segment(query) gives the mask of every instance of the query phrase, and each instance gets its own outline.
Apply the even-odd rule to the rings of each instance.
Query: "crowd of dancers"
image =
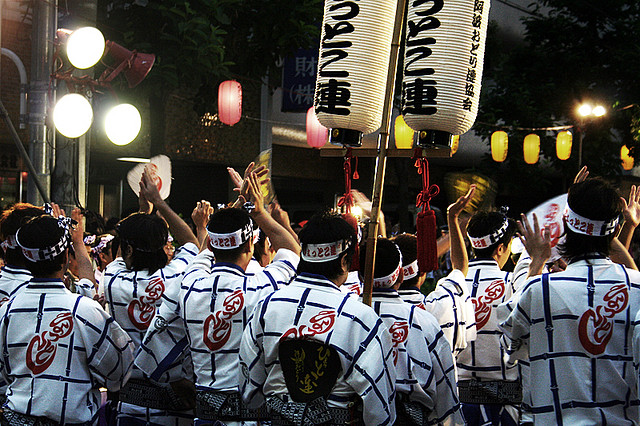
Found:
[[[581,170],[568,192],[563,238],[553,251],[549,229],[523,217],[517,222],[498,211],[479,211],[468,217],[465,210],[475,193],[475,186],[447,208],[448,234],[440,238],[439,254],[449,256],[451,269],[426,296],[420,291],[428,274],[418,268],[417,237],[407,233],[377,239],[371,306],[362,303],[362,267],[367,256],[360,230],[336,212],[318,212],[296,233],[279,205],[265,206],[260,186],[267,170],[249,165],[243,177],[230,170],[239,198],[215,212],[208,201],[198,201],[188,225],[163,199],[146,170],[140,183],[139,211],[119,221],[111,233],[86,233],[82,209],[73,209],[68,217],[57,205],[38,207],[21,202],[4,211],[0,219],[2,269],[0,273],[0,369],[3,425],[182,425],[396,425],[639,424],[638,367],[640,360],[640,273],[627,249],[640,219],[640,192],[634,185],[626,200],[608,183]],[[511,251],[514,238],[525,247],[517,255]],[[514,265],[510,273],[502,270],[510,260]]]

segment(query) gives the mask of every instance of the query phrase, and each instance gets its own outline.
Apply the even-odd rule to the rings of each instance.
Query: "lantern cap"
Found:
[[[333,128],[329,130],[329,143],[336,145],[341,145],[344,147],[358,147],[362,146],[363,133],[359,131],[351,129]]]
[[[417,143],[420,147],[425,148],[446,148],[450,147],[453,135],[449,133],[444,131],[430,130],[421,130],[417,132]]]

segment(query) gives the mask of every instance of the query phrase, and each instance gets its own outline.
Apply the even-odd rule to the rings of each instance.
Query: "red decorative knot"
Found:
[[[418,195],[416,201],[416,206],[421,208],[424,213],[431,208],[429,204],[432,198],[438,195],[440,190],[438,186],[434,184],[432,185],[429,184],[429,169],[428,162],[426,158],[421,157],[416,159],[415,165],[418,169],[418,174],[422,175],[422,191]]]

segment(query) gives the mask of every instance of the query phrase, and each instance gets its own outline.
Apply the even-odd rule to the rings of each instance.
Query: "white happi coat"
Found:
[[[110,307],[113,317],[131,337],[137,349],[139,348],[147,330],[153,322],[157,310],[160,306],[162,301],[167,299],[167,294],[177,294],[186,267],[197,254],[199,250],[195,244],[187,243],[177,250],[172,260],[163,268],[158,270],[151,274],[147,270],[135,271],[127,269],[124,260],[119,257],[107,266],[104,276],[105,292],[105,298]],[[183,376],[181,363],[175,363],[167,368],[172,370],[167,375],[174,378],[179,378]],[[135,367],[131,378],[143,378],[142,372]]]
[[[10,265],[4,265],[0,270],[0,306],[7,302],[11,297],[31,280],[32,276],[28,270]]]
[[[518,377],[518,369],[506,362],[505,352],[500,344],[500,337],[501,333],[498,327],[497,307],[511,298],[515,291],[513,284],[513,275],[508,272],[501,271],[496,261],[492,259],[474,259],[469,262],[469,268],[466,278],[467,290],[470,294],[473,305],[475,309],[476,339],[457,355],[458,380],[470,380],[474,379],[489,380],[516,381]]]
[[[129,376],[133,360],[134,348],[131,339],[113,319],[94,300],[68,292],[61,280],[34,279],[0,309],[0,343],[2,347],[2,355],[0,359],[0,372],[9,385],[7,393],[7,407],[14,411],[33,416],[43,416],[60,423],[80,423],[96,420],[101,401],[99,386],[105,386],[113,391],[119,390]]]
[[[426,296],[417,288],[412,288],[410,289],[398,289],[398,293],[402,300],[407,303],[417,306],[422,309],[425,309],[426,300]]]
[[[363,289],[363,284],[360,279],[358,271],[349,271],[347,279],[344,284],[340,286],[341,292],[357,297],[361,296]]]
[[[434,316],[417,306],[404,303],[396,291],[390,288],[374,288],[372,295],[372,307],[381,318],[389,330],[392,339],[394,364],[396,368],[396,392],[403,394],[410,400],[418,402],[431,411],[429,419],[430,424],[464,425],[457,393],[454,362],[450,346]]]
[[[527,280],[519,298],[510,303],[510,314],[501,325],[505,345],[513,356],[529,356],[532,382],[531,390],[532,410],[535,424],[607,424],[616,425],[639,423],[637,377],[633,368],[632,350],[637,350],[632,342],[633,321],[640,308],[640,272],[615,264],[607,258],[595,255],[588,260],[574,261],[562,272],[537,276]],[[528,354],[518,351],[528,343]]]
[[[271,264],[249,276],[238,265],[227,263],[213,263],[213,254],[208,250],[203,251],[196,259],[187,272],[182,284],[179,300],[179,311],[186,327],[196,380],[196,385],[201,388],[219,391],[239,391],[240,381],[240,372],[238,355],[242,334],[249,317],[257,303],[280,287],[287,284],[294,277],[299,259],[298,255],[288,249],[279,249]]]
[[[465,283],[465,276],[460,270],[454,269],[447,276],[440,279],[433,291],[426,296],[424,304],[424,309],[436,318],[451,347],[453,355],[456,356],[476,338],[475,314],[470,294]]]
[[[240,351],[241,366],[245,376],[242,392],[244,401],[252,408],[261,407],[268,396],[283,396],[288,394],[282,370],[278,361],[278,343],[283,335],[314,339],[335,349],[339,356],[342,370],[327,400],[329,407],[347,408],[348,403],[358,395],[362,398],[364,422],[368,425],[389,425],[394,423],[396,415],[394,399],[396,375],[393,363],[393,354],[391,338],[383,322],[373,310],[350,295],[342,293],[336,285],[322,276],[302,274],[287,286],[269,296],[257,306],[243,336]]]

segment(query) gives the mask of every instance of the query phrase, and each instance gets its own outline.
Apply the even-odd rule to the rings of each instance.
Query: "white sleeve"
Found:
[[[259,303],[256,308],[243,333],[239,352],[240,366],[242,374],[241,379],[242,380],[240,392],[245,403],[250,409],[256,409],[262,406],[265,402],[265,397],[263,393],[263,389],[267,376],[262,339],[255,336],[262,336],[262,330],[259,319],[261,315],[256,315],[262,308],[262,303]]]
[[[89,298],[93,300],[94,296],[96,296],[97,292],[95,286],[88,278],[82,278],[76,282],[75,285],[77,293],[81,295]]]
[[[86,350],[88,364],[93,376],[111,391],[117,391],[125,384],[131,373],[134,355],[134,345],[129,335],[94,301],[85,301],[92,304],[75,315],[82,316],[81,320],[87,321],[90,325],[78,328],[82,335]]]

